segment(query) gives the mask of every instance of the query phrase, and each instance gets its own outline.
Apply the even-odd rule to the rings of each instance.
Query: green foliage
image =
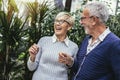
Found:
[[[9,80],[24,80],[24,76],[23,78],[25,72],[24,67],[25,66],[23,61],[22,61],[18,59],[11,61],[12,67],[9,74]]]
[[[75,42],[76,42],[79,46],[81,42],[85,36],[83,27],[80,25],[80,16],[81,10],[78,10],[75,12],[70,13],[74,16],[75,16],[75,21],[74,25],[72,29],[69,33],[68,35],[71,40]]]
[[[118,36],[120,37],[120,13],[116,15],[110,15],[110,18],[108,20],[107,25],[111,30],[113,32]]]
[[[0,11],[0,35],[1,33],[0,39],[1,43],[0,44],[1,49],[0,50],[0,55],[1,59],[0,64],[1,62],[0,66],[2,66],[1,69],[2,69],[1,71],[2,75],[1,73],[0,75],[2,79],[3,80],[8,80],[12,77],[13,79],[13,76],[11,74],[12,70],[14,70],[14,65],[15,67],[17,62],[14,60],[16,60],[18,56],[21,52],[20,50],[21,46],[24,42],[22,39],[22,38],[25,34],[24,31],[23,27],[24,29],[24,24],[26,23],[26,19],[23,23],[20,18],[18,18],[14,13],[12,16],[9,23],[7,20],[7,17],[5,13],[3,12],[5,11]]]
[[[32,19],[31,22],[31,26],[29,26],[28,31],[29,37],[29,41],[32,43],[30,44],[37,43],[39,39],[40,39],[42,35],[42,31],[44,27],[44,26],[47,22],[46,23],[47,18],[49,22],[49,18],[50,16],[48,15],[52,15],[51,14],[55,9],[53,6],[49,7],[50,5],[49,6],[47,2],[44,2],[40,4],[36,3],[27,3],[27,8],[29,12],[30,10],[29,15],[30,13],[29,17],[30,15]],[[34,6],[34,4],[37,4],[39,6]]]

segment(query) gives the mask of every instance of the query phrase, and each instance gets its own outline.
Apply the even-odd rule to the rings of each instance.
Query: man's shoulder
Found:
[[[119,43],[120,39],[116,34],[115,34],[111,32],[111,34],[110,32],[106,38],[108,40],[110,41],[108,42],[117,42],[118,41]]]

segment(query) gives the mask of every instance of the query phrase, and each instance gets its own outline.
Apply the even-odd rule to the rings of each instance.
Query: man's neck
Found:
[[[91,33],[92,38],[92,42],[93,42],[98,39],[99,36],[107,29],[106,26],[102,26],[104,25],[100,26],[96,26],[95,30],[94,31],[92,35]]]

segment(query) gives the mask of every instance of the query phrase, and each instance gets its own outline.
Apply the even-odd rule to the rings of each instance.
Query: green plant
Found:
[[[78,10],[75,12],[70,13],[75,17],[75,21],[74,25],[72,29],[69,33],[69,38],[73,41],[77,43],[79,46],[81,43],[81,42],[85,36],[84,30],[82,26],[81,27],[79,20],[80,22],[80,19],[81,15],[80,17],[81,10],[82,9]]]
[[[25,42],[22,39],[22,38],[24,35],[24,25],[26,21],[26,19],[23,23],[20,18],[19,18],[14,14],[11,16],[10,21],[11,22],[8,22],[7,17],[7,16],[4,11],[0,11],[0,34],[1,32],[0,41],[1,41],[0,45],[1,47],[0,52],[1,62],[0,60],[1,70],[2,68],[1,73],[2,73],[1,76],[2,80],[9,80],[12,75],[11,76],[12,68],[13,70],[15,65],[17,64],[14,64],[18,62],[14,62],[18,56],[21,52],[19,51],[20,45],[24,44],[21,42]],[[3,65],[5,66],[2,66]]]
[[[51,5],[47,4],[49,3],[45,1],[42,3],[35,2],[33,3],[30,2],[26,4],[26,7],[28,11],[29,15],[30,19],[31,17],[31,22],[30,20],[31,24],[28,29],[29,38],[31,43],[32,44],[38,42],[38,41],[41,37],[42,33],[42,29],[44,25],[43,24],[45,23],[45,19],[47,18],[50,13],[52,13],[53,10],[54,12],[54,7],[50,6],[52,7],[48,7]]]
[[[110,15],[109,19],[108,20],[107,25],[110,29],[110,30],[116,34],[116,35],[120,37],[120,13],[116,15]]]

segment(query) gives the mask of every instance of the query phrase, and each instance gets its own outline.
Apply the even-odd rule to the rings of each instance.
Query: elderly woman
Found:
[[[69,60],[65,60],[65,61],[59,59],[59,57],[65,57],[61,55],[64,53],[65,53],[71,56],[71,57],[75,57],[75,55],[77,52],[78,48],[77,44],[76,44],[70,40],[69,39],[67,35],[67,33],[71,28],[73,26],[74,20],[72,16],[68,13],[64,12],[60,12],[56,17],[55,19],[54,26],[54,32],[55,32],[53,36],[47,36],[43,37],[39,40],[38,44],[34,44],[29,48],[29,52],[30,56],[28,60],[28,66],[29,70],[33,71],[34,70],[36,71],[34,72],[32,80],[68,80],[68,73],[67,75],[68,69],[68,65],[72,65],[67,62]],[[67,64],[60,63],[62,62],[63,62]]]

